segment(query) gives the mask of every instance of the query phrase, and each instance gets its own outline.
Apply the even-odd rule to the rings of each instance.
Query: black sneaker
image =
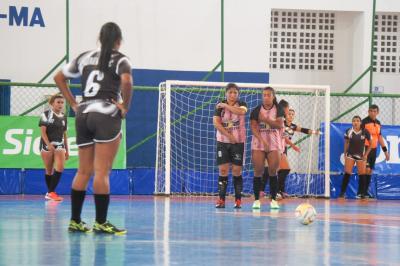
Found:
[[[341,193],[338,198],[341,199],[345,199],[345,194],[343,193]]]
[[[123,235],[127,233],[127,230],[125,229],[119,229],[112,224],[108,221],[104,222],[106,223],[101,224],[97,222],[93,225],[93,231],[96,233],[102,233],[118,235]]]

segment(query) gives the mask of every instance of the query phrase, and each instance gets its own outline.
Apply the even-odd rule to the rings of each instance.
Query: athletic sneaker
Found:
[[[71,220],[69,225],[68,230],[70,232],[76,232],[91,233],[92,231],[93,230],[89,228],[86,223],[82,221],[79,223],[78,223],[73,220]]]
[[[50,192],[49,194],[48,192],[48,196],[51,200],[58,201],[62,201],[63,199],[62,197],[58,196],[59,195],[55,192]]]
[[[277,193],[276,198],[277,200],[281,200],[283,198],[281,194],[282,193]]]
[[[366,197],[370,199],[375,199],[375,196],[370,193],[367,193]]]
[[[285,192],[281,192],[282,198],[288,198],[289,196],[289,194]]]
[[[49,193],[47,192],[45,195],[45,199],[47,200],[51,200]]]
[[[218,208],[225,208],[225,201],[221,199],[218,199],[218,200],[215,207]]]
[[[235,202],[234,208],[236,209],[240,209],[241,207],[241,200],[239,199],[238,198]]]
[[[272,209],[279,209],[280,207],[277,201],[275,200],[271,200],[270,207]]]
[[[93,231],[96,233],[102,233],[118,235],[123,235],[127,233],[127,230],[125,229],[119,229],[112,224],[108,221],[104,222],[106,223],[100,224],[97,221],[93,226]]]
[[[252,209],[256,209],[257,210],[261,208],[261,205],[259,200],[255,200],[253,204]]]
[[[361,199],[362,197],[362,195],[361,194],[357,194],[355,198],[357,199]]]
[[[344,199],[345,198],[345,194],[343,193],[341,193],[338,198],[340,199]]]

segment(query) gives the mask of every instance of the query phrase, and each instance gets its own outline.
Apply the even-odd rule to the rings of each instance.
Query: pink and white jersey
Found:
[[[238,143],[245,143],[246,137],[245,119],[245,115],[241,115],[235,114],[224,108],[220,108],[215,110],[214,116],[221,117],[222,126],[235,137]],[[217,130],[217,142],[230,143],[230,139]],[[233,105],[237,107],[243,106],[247,108],[246,102],[237,102]],[[228,103],[225,99],[222,103]]]
[[[268,151],[272,151],[277,150],[283,153],[284,145],[284,140],[282,136],[283,129],[274,129],[270,127],[267,123],[260,121],[259,117],[262,116],[267,117],[273,120],[275,120],[280,117],[282,118],[284,115],[283,109],[280,107],[275,105],[270,109],[264,109],[263,105],[259,105],[253,110],[251,114],[250,119],[258,122],[259,127],[259,131],[262,137],[268,144]],[[252,139],[252,150],[260,150],[264,151],[265,150],[263,142],[260,142],[253,134]]]

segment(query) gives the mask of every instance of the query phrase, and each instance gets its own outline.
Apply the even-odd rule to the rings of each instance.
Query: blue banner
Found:
[[[390,160],[386,161],[382,149],[378,144],[376,163],[374,173],[377,174],[387,175],[400,174],[400,158],[399,154],[400,132],[400,126],[396,126],[382,125],[382,134],[390,155]],[[343,153],[344,149],[344,134],[346,130],[352,126],[351,124],[339,123],[331,123],[330,137],[330,170],[333,172],[343,172],[344,166],[344,157]]]

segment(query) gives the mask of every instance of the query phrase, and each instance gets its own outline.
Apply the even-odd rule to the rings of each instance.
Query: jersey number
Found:
[[[95,81],[95,77],[97,81],[99,81],[103,80],[104,76],[104,74],[98,70],[95,70],[91,72],[87,80],[84,92],[83,93],[85,97],[92,97],[96,95],[100,89],[100,84],[96,82]]]

